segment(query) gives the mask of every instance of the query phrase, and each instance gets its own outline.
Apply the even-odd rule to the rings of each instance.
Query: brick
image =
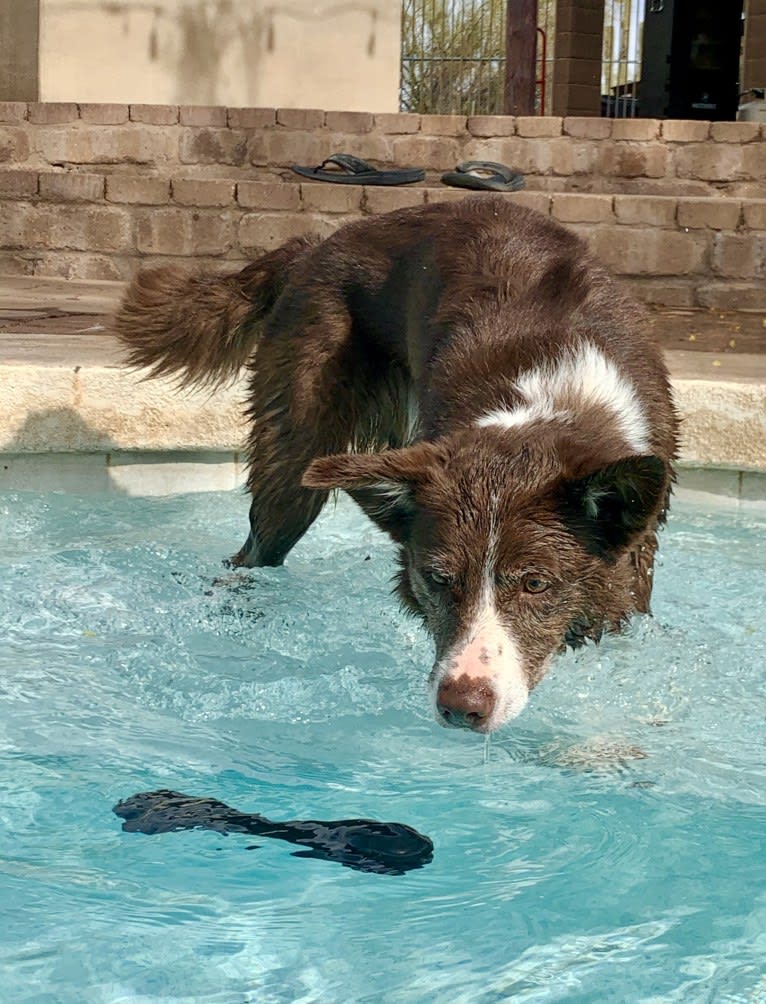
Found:
[[[707,140],[710,132],[710,123],[706,121],[666,119],[662,123],[662,137],[666,142],[687,143],[695,143]]]
[[[241,131],[226,129],[204,128],[189,128],[182,129],[179,145],[179,158],[182,163],[223,164],[241,166],[247,162],[248,144],[246,135]]]
[[[140,252],[146,254],[195,256],[224,254],[231,248],[233,228],[230,217],[224,213],[196,211],[179,207],[162,207],[164,208],[144,211],[137,224],[137,247]]]
[[[514,135],[516,131],[515,117],[508,115],[474,115],[467,118],[467,129],[472,136],[489,138],[493,137]]]
[[[766,200],[745,200],[743,203],[743,213],[745,226],[752,229],[761,230],[766,230]]]
[[[177,123],[179,119],[179,108],[175,105],[131,104],[129,108],[130,121],[148,125],[172,125]]]
[[[682,308],[696,306],[696,291],[693,279],[672,279],[662,278],[634,279],[629,280],[629,288],[632,295],[642,303],[653,304],[661,306]]]
[[[363,190],[361,186],[336,185],[324,183],[304,183],[300,185],[303,207],[308,211],[316,212],[343,213],[359,212],[362,202]]]
[[[421,205],[424,203],[426,189],[409,187],[391,188],[369,187],[365,189],[365,198],[364,207],[367,212],[375,214],[388,212],[398,209]]]
[[[610,138],[611,134],[612,120],[608,118],[601,118],[593,116],[568,116],[563,119],[563,133],[574,138],[598,140]]]
[[[438,137],[421,134],[397,137],[392,142],[394,163],[402,167],[420,167],[426,170],[439,170],[444,171],[453,169],[458,162],[463,159],[460,155],[461,148],[456,139],[448,137]]]
[[[516,120],[516,131],[519,136],[534,138],[560,136],[562,132],[563,118],[555,116],[518,116]]]
[[[596,173],[624,178],[653,177],[666,177],[668,162],[668,150],[662,143],[614,142],[610,141],[600,145],[596,167]]]
[[[28,112],[28,105],[24,102],[16,102],[0,101],[0,123],[19,123],[26,120]]]
[[[30,123],[44,125],[74,122],[80,117],[77,103],[61,102],[33,102],[28,105],[28,118]]]
[[[240,249],[247,254],[272,250],[292,238],[311,233],[318,233],[323,236],[331,232],[331,228],[323,227],[308,214],[280,213],[251,213],[243,216],[239,223],[238,238]]]
[[[736,279],[754,278],[763,274],[764,252],[766,248],[766,241],[752,234],[726,234],[718,233],[713,236],[712,255],[712,269],[715,274]]]
[[[600,116],[600,102],[598,80],[600,69],[600,58],[593,61],[594,71],[594,85],[582,85],[570,83],[558,83],[554,80],[552,91],[552,106],[554,111],[563,110],[567,113],[577,117],[586,116]]]
[[[759,122],[744,121],[736,122],[721,121],[711,123],[710,132],[710,137],[714,142],[747,143],[759,138],[760,134]]]
[[[324,131],[312,132],[308,131],[275,129],[263,131],[253,134],[248,145],[248,157],[251,163],[262,166],[288,166],[294,163],[309,166],[318,165],[328,156],[337,150],[337,138]]]
[[[86,103],[79,105],[79,113],[81,120],[90,124],[101,124],[116,125],[126,123],[129,119],[129,104],[105,104]]]
[[[237,201],[242,207],[275,210],[286,210],[299,211],[301,207],[301,192],[299,184],[292,184],[279,181],[275,182],[238,182],[236,192]]]
[[[541,138],[524,138],[512,137],[483,140],[476,140],[464,145],[458,160],[472,159],[481,160],[494,160],[505,164],[526,176],[546,175],[552,173],[555,154],[560,167],[565,167],[567,171],[573,169],[575,152],[570,150],[566,155],[568,159],[566,166],[559,163],[562,152],[559,146],[561,139]]]
[[[224,206],[233,202],[235,193],[235,182],[223,179],[177,179],[172,181],[172,193],[173,201],[181,205],[198,206]]]
[[[26,254],[22,252],[8,251],[0,251],[0,275],[9,276],[30,276],[34,274],[35,267],[37,259],[37,255]]]
[[[611,195],[598,195],[566,193],[568,194],[556,194],[552,196],[551,212],[552,216],[562,222],[591,222],[598,223],[611,221],[613,216]]]
[[[559,35],[556,40],[557,46],[561,48],[561,56],[560,69],[557,74],[556,81],[559,85],[563,84],[569,87],[583,86],[593,88],[598,88],[601,71],[601,58],[598,40],[592,40],[586,43],[584,52],[572,51],[567,52],[567,42],[577,50],[583,47],[585,41],[581,36],[568,40]],[[567,108],[567,113],[576,114],[583,114],[582,110]]]
[[[41,198],[52,201],[67,201],[90,202],[99,201],[104,198],[105,179],[103,175],[87,173],[68,172],[66,173],[42,173],[39,177],[39,190]]]
[[[227,113],[227,120],[229,128],[240,129],[258,129],[272,127],[276,124],[276,108],[244,107],[242,108],[228,108]]]
[[[706,228],[718,230],[734,230],[738,225],[741,213],[741,204],[739,200],[731,199],[723,199],[712,197],[700,199],[683,198],[678,201],[678,212],[677,219],[679,227],[686,227],[691,229]]]
[[[708,281],[698,288],[697,297],[702,306],[717,309],[746,310],[766,310],[766,285],[761,281],[753,283],[734,283],[730,281],[716,283]]]
[[[599,64],[594,68],[596,73],[600,72],[600,65],[602,52],[601,27],[594,26],[594,31],[584,31],[579,23],[572,30],[568,30],[557,22],[555,40],[556,58],[569,58]],[[565,18],[562,24],[566,24]]]
[[[546,153],[549,158],[550,168],[555,175],[568,177],[579,175],[594,175],[598,152],[597,144],[589,141],[581,141],[562,136],[548,140]],[[542,141],[527,141],[531,143],[538,143]]]
[[[466,133],[467,121],[466,116],[441,114],[421,115],[421,132],[430,136],[461,136]]]
[[[160,130],[141,125],[107,126],[88,125],[83,123],[80,127],[54,126],[48,128],[39,143],[39,151],[50,164],[135,164],[165,166],[168,160],[176,161],[177,149],[177,136],[175,130]]]
[[[204,127],[227,127],[227,109],[222,106],[182,105],[179,108],[179,123],[182,125]]]
[[[392,146],[394,138],[376,131],[363,134],[348,134],[328,133],[323,138],[328,138],[332,153],[342,150],[371,162],[378,162],[382,168],[393,166]]]
[[[298,109],[278,108],[276,115],[277,124],[286,128],[307,130],[323,128],[325,120],[325,111],[318,109]]]
[[[720,181],[729,182],[742,175],[742,147],[732,144],[691,144],[674,150],[675,172],[679,178],[695,178],[707,181]]]
[[[426,203],[437,203],[458,202],[477,193],[471,190],[446,187],[424,189]]]
[[[7,240],[26,248],[47,250],[64,249],[91,251],[124,251],[132,248],[131,222],[126,213],[113,207],[86,207],[52,203],[38,203],[33,205],[17,204],[14,212],[8,214],[8,227]]]
[[[657,139],[660,133],[660,121],[655,119],[627,119],[614,119],[612,122],[611,135],[614,140],[649,141]]]
[[[406,134],[420,131],[421,116],[416,114],[406,113],[376,113],[374,116],[374,124],[375,128],[385,133],[392,134]]]
[[[676,197],[669,197],[638,195],[615,195],[614,200],[614,209],[616,218],[619,223],[631,225],[641,224],[659,227],[666,227],[675,226],[677,203]]]
[[[106,199],[111,202],[133,204],[156,205],[167,203],[169,199],[169,183],[167,179],[114,174],[108,176],[106,180]]]
[[[703,272],[706,264],[707,241],[705,237],[657,228],[595,227],[589,237],[590,245],[601,260],[617,274],[624,275],[680,276]]]
[[[766,142],[759,142],[744,145],[741,147],[742,159],[742,170],[746,177],[762,181],[766,178]]]
[[[29,139],[25,129],[10,127],[0,127],[0,163],[10,162],[18,166],[28,159],[30,152]]]
[[[326,111],[325,116],[325,126],[333,131],[349,133],[368,133],[373,127],[373,114],[366,112],[344,111]]]
[[[57,276],[74,280],[124,280],[128,277],[125,269],[121,269],[119,262],[112,257],[83,251],[77,252],[68,252],[57,251],[48,253],[42,252],[36,261],[35,275]]]
[[[20,169],[22,170],[0,170],[0,198],[10,198],[14,199],[34,197],[38,191],[38,175],[36,171]]]
[[[515,203],[548,216],[550,215],[551,207],[551,197],[549,193],[536,191],[521,191],[510,194],[506,197]]]
[[[602,7],[597,3],[560,3],[556,15],[556,29],[561,32],[583,34],[599,34],[603,29],[603,18]]]

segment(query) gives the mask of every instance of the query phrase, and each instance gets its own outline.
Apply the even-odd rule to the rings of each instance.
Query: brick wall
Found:
[[[528,190],[507,196],[553,216],[582,233],[608,265],[646,299],[670,305],[766,307],[766,129],[756,123],[720,123],[584,118],[528,118],[385,115],[304,110],[232,109],[198,107],[0,103],[0,273],[62,275],[81,278],[128,278],[142,262],[193,261],[203,266],[233,267],[301,232],[327,234],[347,219],[409,205],[465,197],[465,192],[439,185],[439,172],[466,158],[489,158],[518,166],[528,175]],[[430,174],[425,184],[390,189],[303,183],[285,167],[294,161],[310,164],[339,149],[381,162],[424,166]]]

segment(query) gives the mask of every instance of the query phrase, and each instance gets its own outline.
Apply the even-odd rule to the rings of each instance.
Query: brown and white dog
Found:
[[[191,275],[170,267],[141,273],[129,289],[116,321],[131,364],[178,377],[183,384],[219,385],[248,365],[250,533],[234,565],[278,565],[315,519],[332,489],[344,489],[399,546],[398,595],[406,608],[421,617],[435,641],[436,657],[430,680],[437,716],[442,723],[489,733],[519,713],[557,651],[622,627],[632,612],[649,610],[657,527],[665,520],[678,427],[660,351],[647,336],[643,314],[589,254],[582,239],[546,218],[501,197],[481,195],[458,203],[428,205],[353,222],[323,241],[295,239],[232,276]]]

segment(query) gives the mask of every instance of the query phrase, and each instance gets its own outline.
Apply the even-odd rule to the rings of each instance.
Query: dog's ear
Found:
[[[415,446],[375,453],[351,453],[330,455],[318,458],[309,465],[302,478],[302,486],[324,490],[343,489],[350,494],[372,520],[398,543],[405,543],[408,538],[415,512],[415,493],[418,485],[424,482],[439,462],[440,451],[433,443],[420,443]]]
[[[591,553],[607,558],[629,543],[648,526],[652,518],[657,516],[664,500],[663,495],[667,492],[668,478],[665,462],[655,456],[632,456],[601,468],[583,477],[563,481],[559,487],[558,510],[568,527],[585,545]]]

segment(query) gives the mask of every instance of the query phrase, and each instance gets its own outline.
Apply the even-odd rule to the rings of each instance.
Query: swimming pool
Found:
[[[455,1002],[542,1001],[759,1002],[766,998],[766,512],[678,504],[663,539],[652,620],[635,624],[630,635],[561,659],[518,720],[493,738],[486,758],[482,738],[436,726],[424,691],[431,644],[389,597],[393,552],[382,536],[346,501],[328,510],[282,568],[226,573],[219,559],[239,547],[246,528],[246,499],[234,492],[147,499],[24,493],[0,494],[0,609],[5,643],[0,648],[0,982],[3,1002],[54,1004],[102,1002]],[[123,832],[110,808],[121,798],[151,788],[174,788],[278,819],[364,816],[408,823],[434,840],[434,861],[402,876],[364,874],[327,861],[292,858],[290,844],[262,840],[198,831],[147,836]]]

